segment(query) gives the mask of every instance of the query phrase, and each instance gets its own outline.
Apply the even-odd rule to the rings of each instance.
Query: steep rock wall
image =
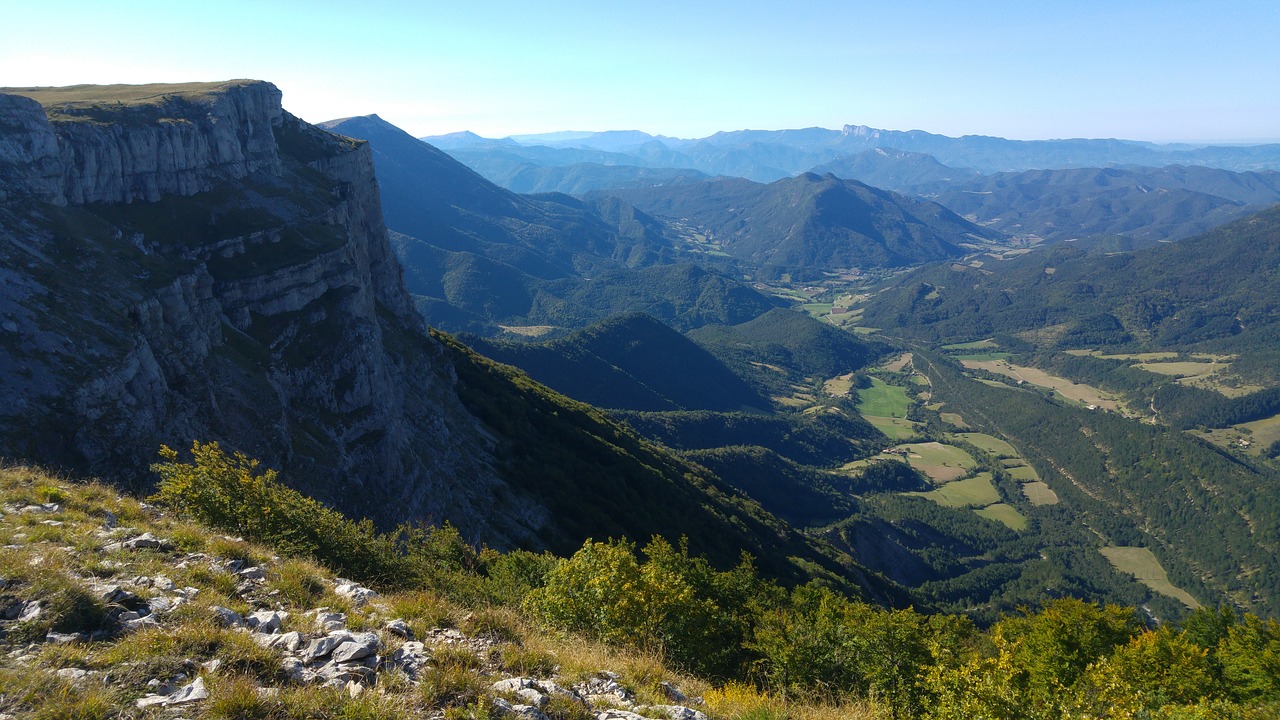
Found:
[[[288,480],[348,511],[385,522],[450,519],[471,537],[503,546],[528,540],[546,520],[538,503],[507,488],[494,470],[493,441],[456,398],[454,371],[439,345],[422,332],[388,240],[368,146],[315,129],[280,110],[280,92],[267,83],[234,83],[113,110],[102,103],[66,107],[0,94],[0,266],[7,275],[0,296],[0,378],[9,393],[0,400],[0,455],[24,457],[142,483],[160,443],[184,448],[193,439],[216,439],[283,469]]]
[[[280,172],[280,160],[272,130],[282,122],[281,93],[271,83],[242,81],[212,85],[206,92],[167,93],[162,85],[142,102],[131,96],[128,103],[106,99],[94,103],[78,99],[84,94],[59,93],[57,89],[28,89],[33,96],[44,101],[57,122],[56,138],[44,106],[13,94],[0,101],[0,126],[8,140],[0,143],[0,166],[36,167],[37,173],[12,173],[32,178],[20,189],[41,199],[60,204],[73,203],[156,201],[166,194],[188,195],[211,189],[218,182],[241,179],[256,171]]]

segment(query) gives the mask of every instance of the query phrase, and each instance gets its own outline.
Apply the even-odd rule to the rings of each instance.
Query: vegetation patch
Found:
[[[1008,468],[1008,474],[1015,480],[1026,482],[1040,481],[1039,475],[1032,466],[1022,465],[1016,467]]]
[[[977,460],[960,448],[936,442],[901,445],[896,450],[906,453],[905,457],[910,465],[928,476],[935,482],[946,482],[962,477],[977,466]]]
[[[995,455],[999,458],[1015,458],[1020,455],[1015,448],[1005,440],[983,433],[959,433],[955,437]]]
[[[892,372],[901,372],[912,362],[912,353],[907,352],[883,364],[881,367],[887,371]]]
[[[985,339],[983,340],[951,344],[942,346],[942,349],[949,352],[960,352],[974,350],[980,350],[1000,347],[993,339]]]
[[[969,427],[960,414],[947,412],[948,413],[940,413],[940,417],[942,421],[954,427],[964,429]]]
[[[1172,584],[1169,580],[1165,570],[1157,557],[1147,548],[1127,546],[1107,546],[1099,550],[1117,570],[1130,574],[1153,591],[1181,601],[1190,609],[1200,608],[1200,603],[1186,591]]]
[[[1018,531],[1025,530],[1028,526],[1028,519],[1010,505],[1003,503],[997,503],[987,507],[975,510],[976,514],[1001,523],[1013,530]]]
[[[935,490],[923,493],[908,493],[921,496],[948,507],[981,507],[999,502],[1000,495],[992,483],[992,474],[983,472],[971,478],[946,483]]]
[[[1049,374],[1036,368],[1013,365],[1004,360],[961,360],[966,368],[983,370],[1010,378],[1019,383],[1026,383],[1053,390],[1064,397],[1082,404],[1117,412],[1121,410],[1121,404],[1112,396],[1094,387]]]
[[[911,403],[904,387],[891,385],[878,378],[872,377],[870,387],[859,390],[857,407],[859,412],[866,417],[905,418]]]
[[[1055,505],[1060,501],[1057,495],[1044,481],[1034,481],[1021,484],[1020,489],[1031,504],[1038,506]]]

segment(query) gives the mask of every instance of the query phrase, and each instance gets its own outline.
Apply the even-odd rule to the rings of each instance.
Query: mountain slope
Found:
[[[939,162],[933,157],[926,154],[892,149],[876,148],[855,154],[840,157],[810,169],[813,173],[821,175],[829,173],[841,178],[856,180],[871,186],[902,192],[910,192],[918,186],[934,183],[952,183],[973,179],[979,175],[976,171],[950,167]]]
[[[767,409],[771,404],[702,348],[648,315],[636,314],[611,318],[564,337],[543,343],[492,342],[477,338],[464,338],[476,351],[498,361],[520,367],[534,379],[570,397],[597,407],[647,411],[666,410],[716,410]]]
[[[512,265],[537,277],[564,277],[581,269],[594,268],[618,255],[627,256],[635,243],[667,244],[661,235],[626,236],[578,204],[556,196],[532,197],[518,195],[497,187],[446,154],[414,138],[374,115],[330,121],[321,125],[329,130],[369,142],[373,150],[375,167],[383,193],[386,218],[389,228],[444,250],[474,252]],[[416,266],[411,257],[404,257],[407,267]]]
[[[1204,343],[1230,348],[1263,349],[1270,346],[1277,330],[1280,307],[1271,289],[1280,281],[1280,210],[1278,206],[1177,243],[1126,253],[1102,255],[1062,246],[983,268],[932,268],[910,275],[875,297],[864,317],[869,323],[903,327],[902,332],[929,338],[978,338],[1059,325],[1062,344],[1136,342],[1155,348],[1179,348]]]
[[[1172,166],[1165,168],[1090,168],[1003,173],[959,182],[924,184],[915,189],[977,223],[1011,234],[1034,234],[1049,240],[1072,239],[1104,234],[1124,235],[1149,242],[1187,237],[1261,208],[1257,206],[1280,201],[1280,173],[1237,173],[1224,170]]]
[[[962,254],[961,243],[995,240],[999,235],[970,224],[941,206],[872,188],[855,181],[808,173],[765,185],[740,179],[722,179],[680,186],[608,191],[648,213],[684,220],[700,227],[727,253],[754,264],[813,275],[819,269],[850,267],[891,267],[937,260]]]

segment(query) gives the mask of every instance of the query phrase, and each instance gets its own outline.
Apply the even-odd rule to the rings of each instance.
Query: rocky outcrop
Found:
[[[349,512],[386,522],[449,519],[470,537],[501,546],[527,539],[545,521],[539,503],[508,490],[494,469],[493,442],[456,396],[454,369],[414,312],[386,234],[368,146],[311,127],[281,110],[279,91],[269,83],[240,81],[212,85],[127,88],[75,88],[32,91],[43,106],[26,97],[0,95],[0,380],[0,456],[20,457],[144,483],[160,443],[184,449],[194,439],[216,439],[284,470],[286,479]]]
[[[58,204],[73,203],[156,201],[166,194],[188,195],[212,189],[217,182],[244,178],[257,171],[280,172],[280,162],[273,130],[283,122],[280,91],[268,82],[236,81],[203,86],[193,93],[189,86],[140,86],[149,89],[127,95],[128,104],[104,91],[102,100],[84,101],[84,87],[32,89],[27,92],[44,102],[57,121],[55,130],[40,102],[11,94],[0,98],[0,124],[5,139],[0,142],[0,164],[6,195],[25,195]]]

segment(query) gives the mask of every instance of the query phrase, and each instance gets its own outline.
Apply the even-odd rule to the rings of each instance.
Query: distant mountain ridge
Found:
[[[1112,139],[1062,139],[1026,141],[975,135],[952,137],[918,130],[900,131],[879,129],[860,125],[845,125],[840,130],[820,128],[723,131],[703,138],[683,139],[655,136],[637,131],[524,135],[498,140],[436,136],[422,138],[447,150],[477,150],[503,142],[505,148],[520,155],[536,148],[605,152],[617,154],[616,164],[693,168],[708,174],[734,175],[765,182],[802,172],[845,156],[879,148],[929,154],[947,166],[970,168],[984,173],[1074,167],[1197,165],[1240,171],[1280,170],[1280,143],[1244,146],[1228,145],[1161,145],[1148,142]],[[652,154],[659,148],[665,152],[660,162]]]

